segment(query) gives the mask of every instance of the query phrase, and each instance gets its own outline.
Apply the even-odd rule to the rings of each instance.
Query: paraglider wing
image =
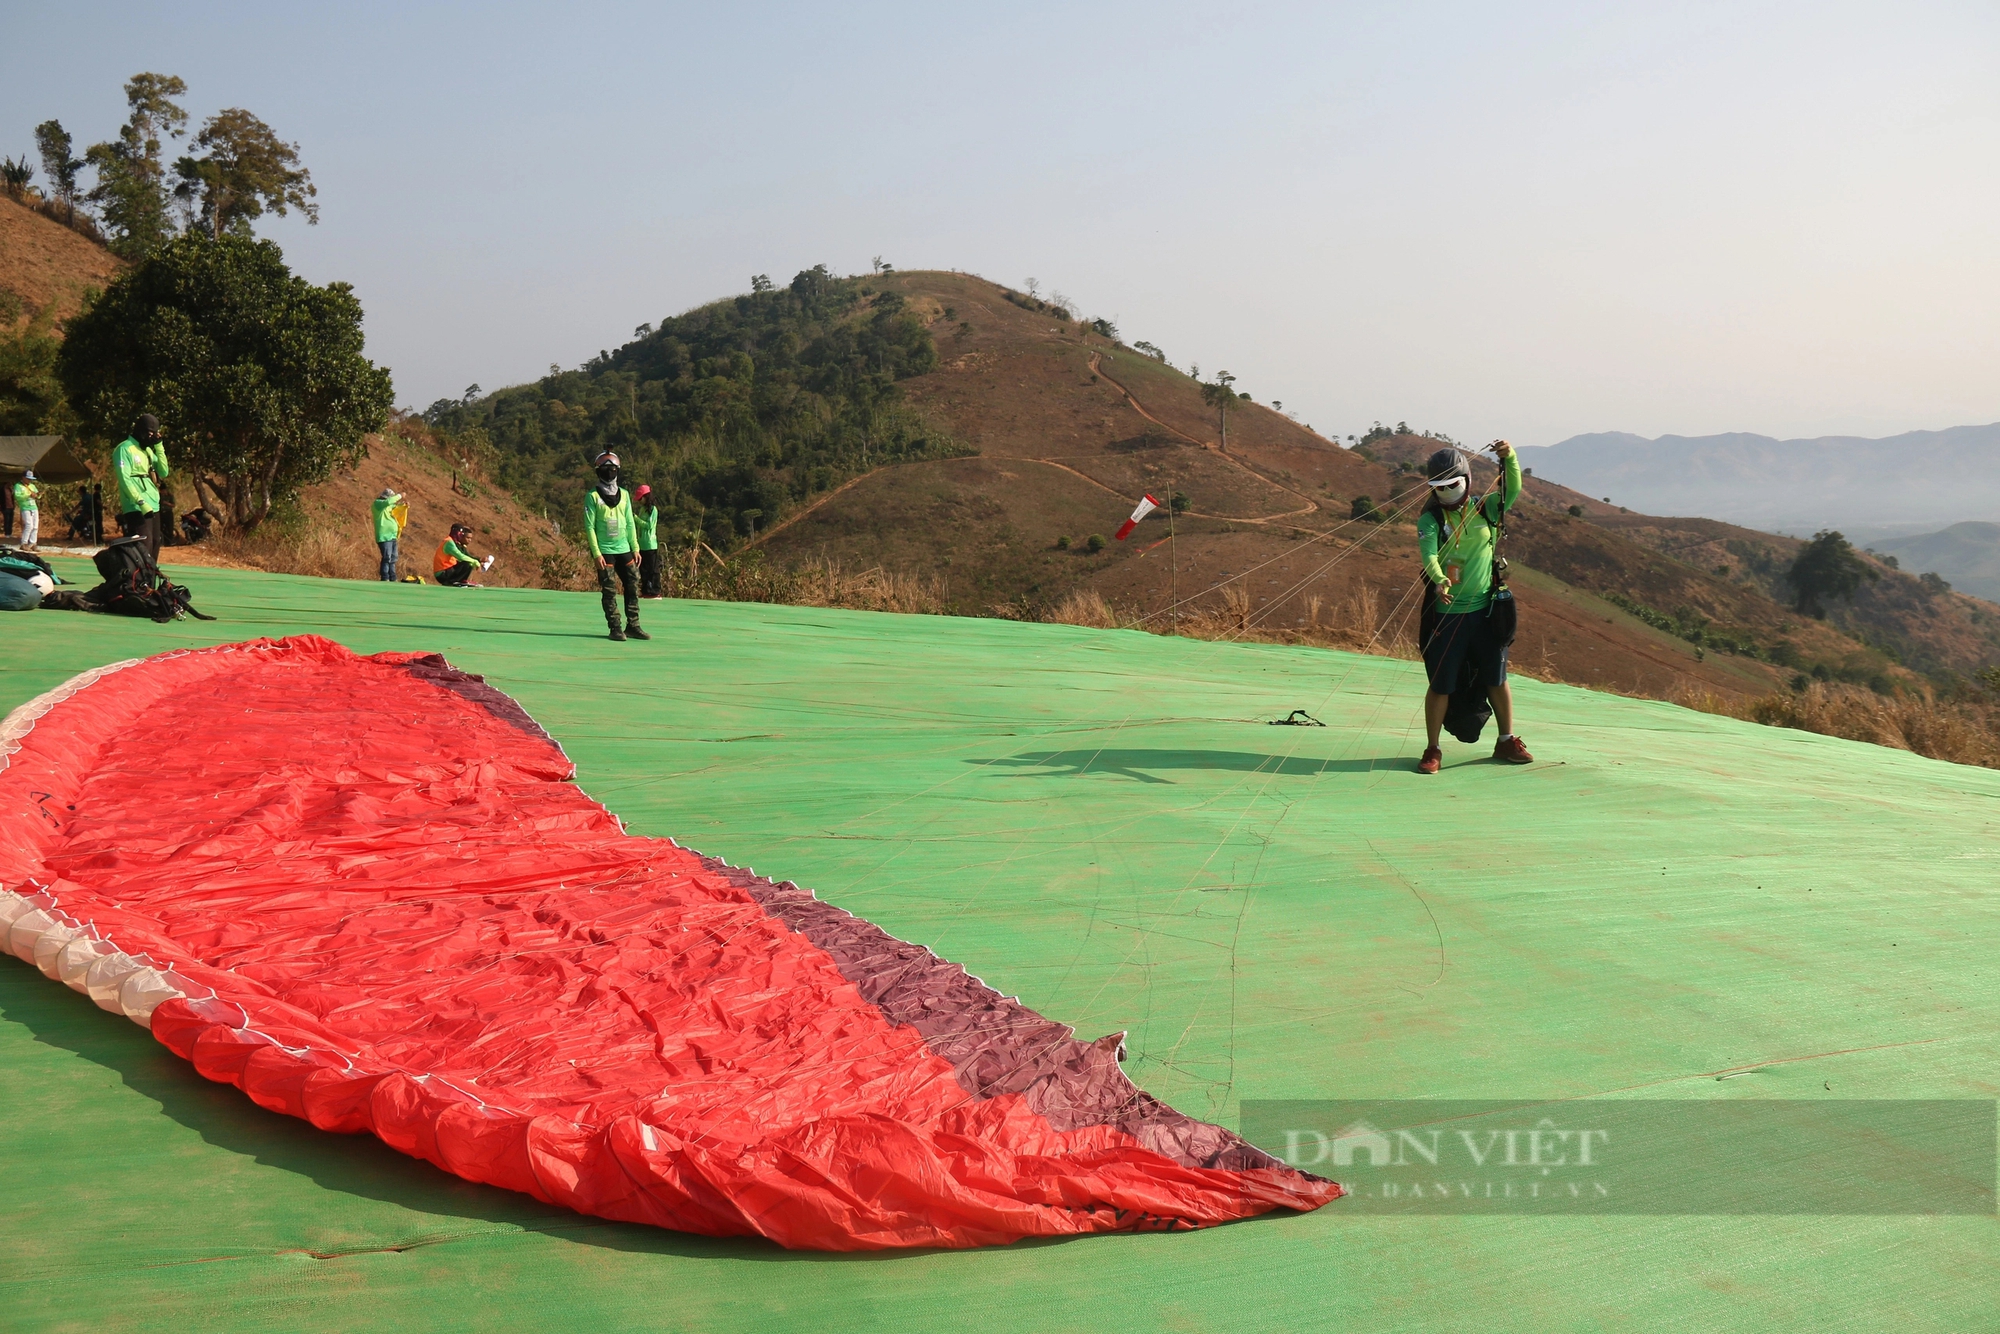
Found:
[[[15,711],[0,728],[0,935],[11,951],[105,1007],[135,1019],[209,1078],[234,1085],[262,1106],[334,1132],[365,1132],[448,1171],[604,1217],[825,1250],[977,1245],[1088,1232],[1195,1227],[1334,1199],[1340,1187],[1287,1167],[1225,1130],[1176,1113],[1124,1079],[1116,1035],[1089,1043],[943,960],[811,895],[659,839],[635,837],[577,788],[568,757],[513,699],[431,654],[357,654],[310,636],[171,653],[96,670]]]

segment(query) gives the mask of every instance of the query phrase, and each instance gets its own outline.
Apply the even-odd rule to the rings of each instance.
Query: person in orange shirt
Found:
[[[436,552],[434,559],[434,579],[439,585],[459,587],[479,587],[470,582],[471,576],[484,568],[490,568],[493,558],[489,556],[483,563],[473,556],[462,544],[470,541],[470,529],[464,524],[454,524]]]

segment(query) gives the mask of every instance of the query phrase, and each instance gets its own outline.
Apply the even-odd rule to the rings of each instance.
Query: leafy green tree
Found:
[[[96,170],[96,182],[88,196],[111,231],[111,249],[127,259],[141,260],[152,254],[173,234],[169,196],[162,159],[162,139],[184,136],[187,113],[172,100],[187,93],[184,81],[176,77],[141,72],[125,84],[129,115],[116,140],[90,146],[85,161]]]
[[[36,126],[35,136],[45,175],[48,179],[52,198],[73,207],[79,193],[78,174],[85,164],[83,160],[72,156],[74,144],[72,137],[55,118]]]
[[[757,274],[752,276],[751,283],[753,293],[759,294],[774,290],[772,281],[767,274]]]
[[[1204,403],[1218,410],[1219,422],[1220,447],[1226,454],[1227,446],[1227,416],[1230,407],[1239,401],[1236,392],[1230,387],[1237,378],[1225,370],[1218,372],[1215,381],[1202,383],[1202,395]]]
[[[10,158],[0,159],[0,184],[4,184],[8,194],[17,196],[23,192],[33,176],[34,167],[24,155],[20,159]]]
[[[55,369],[61,342],[53,330],[54,307],[49,305],[22,326],[0,334],[0,435],[65,434],[73,422]]]
[[[1787,576],[1796,594],[1795,610],[1820,620],[1826,615],[1824,603],[1832,599],[1850,600],[1863,583],[1877,580],[1880,576],[1874,568],[1857,553],[1841,532],[1823,529],[1801,548]]]
[[[193,232],[165,243],[154,256],[119,278],[86,312],[70,321],[57,364],[63,387],[89,433],[105,444],[122,438],[136,414],[149,410],[161,419],[177,469],[191,475],[203,504],[245,531],[264,521],[277,503],[363,457],[363,436],[383,425],[393,397],[389,373],[362,357],[362,308],[347,283],[317,287],[290,273],[276,244],[230,233],[214,240]]]
[[[254,221],[267,210],[283,216],[296,207],[312,226],[318,222],[317,192],[308,170],[299,163],[297,145],[283,142],[265,122],[246,110],[230,107],[207,119],[191,143],[202,153],[180,157],[174,166],[179,181],[173,192],[192,220],[196,219],[218,239],[227,231],[248,234]]]

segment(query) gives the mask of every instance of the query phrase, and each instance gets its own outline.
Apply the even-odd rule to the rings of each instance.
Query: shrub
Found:
[[[1099,628],[1117,628],[1117,621],[1108,605],[1096,590],[1083,589],[1071,592],[1047,614],[1047,621],[1054,623]]]
[[[1072,543],[1069,535],[1061,535],[1055,541],[1055,548],[1058,550],[1070,550]]]
[[[1091,534],[1086,541],[1086,548],[1089,553],[1096,554],[1104,550],[1107,544],[1106,539],[1100,534]]]
[[[1350,512],[1351,519],[1378,522],[1383,521],[1383,516],[1371,497],[1365,494],[1354,497],[1351,503]]]
[[[580,586],[583,570],[581,563],[574,552],[567,547],[543,556],[540,563],[543,588],[558,590],[574,589]]]
[[[1577,504],[1573,504],[1568,507],[1567,513],[1572,517],[1583,517],[1585,512],[1581,506]]]

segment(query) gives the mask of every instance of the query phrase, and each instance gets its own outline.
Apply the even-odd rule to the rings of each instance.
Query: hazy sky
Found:
[[[1330,435],[1399,419],[1459,436],[1547,443],[1583,431],[1885,434],[2000,418],[2000,3],[1788,3],[1147,5],[117,5],[0,0],[0,153],[32,150],[32,125],[55,115],[84,143],[111,136],[123,113],[121,82],[140,69],[182,75],[194,117],[242,105],[300,144],[324,206],[319,227],[275,219],[263,228],[310,279],[352,281],[365,304],[370,354],[393,369],[399,402],[419,406],[477,382],[492,390],[617,345],[637,325],[822,261],[851,273],[881,254],[901,268],[963,268],[1018,287],[1030,275],[1206,373],[1222,367]]]

